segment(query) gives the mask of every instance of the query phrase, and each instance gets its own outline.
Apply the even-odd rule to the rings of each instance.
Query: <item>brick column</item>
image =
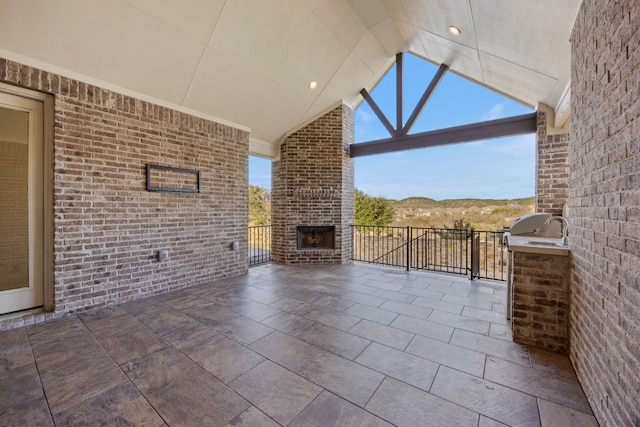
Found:
[[[353,205],[354,173],[353,162],[349,155],[349,146],[353,140],[353,110],[345,105],[341,105],[286,138],[280,148],[280,159],[273,162],[272,175],[272,258],[275,263],[292,264],[337,264],[350,261],[352,245],[350,225],[353,221]],[[335,249],[297,249],[297,226],[335,226]]]
[[[569,144],[569,132],[549,132],[548,120],[554,120],[545,110],[552,111],[549,107],[537,110],[537,151],[536,158],[537,162],[536,175],[536,212],[542,212],[557,215],[562,215],[564,206],[567,202],[568,198],[569,166],[568,160]]]

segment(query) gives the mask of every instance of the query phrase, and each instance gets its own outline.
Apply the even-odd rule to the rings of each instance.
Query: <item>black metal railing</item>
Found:
[[[412,228],[412,238],[410,247],[411,251],[411,263],[410,268],[421,270],[425,270],[438,271],[459,274],[468,274],[470,267],[468,240],[469,236],[467,231],[463,230],[436,228]]]
[[[271,261],[271,225],[263,225],[259,226],[248,226],[248,247],[249,251],[248,256],[248,262],[249,266],[257,265],[269,262]]]
[[[354,260],[363,261],[378,264],[394,266],[402,266],[406,264],[406,245],[409,228],[405,227],[356,226],[351,226],[352,230],[353,250]]]
[[[477,263],[477,273],[475,277],[506,281],[507,277],[507,268],[508,252],[504,243],[504,232],[488,231],[474,231],[474,237],[478,241],[474,244],[477,245],[473,253],[477,255],[475,259]]]
[[[481,278],[505,281],[507,272],[506,263],[507,255],[502,243],[503,232],[481,231],[440,228],[388,227],[352,225],[353,245],[353,260],[417,270],[426,270],[468,275],[472,278]]]

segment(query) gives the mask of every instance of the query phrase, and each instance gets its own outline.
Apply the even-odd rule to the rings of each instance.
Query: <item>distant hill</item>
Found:
[[[395,207],[404,209],[419,208],[468,208],[472,207],[501,206],[531,205],[535,204],[535,197],[512,199],[473,199],[469,198],[461,199],[447,199],[438,201],[430,198],[422,197],[411,197],[397,201],[391,200]]]
[[[451,227],[456,220],[462,220],[471,224],[471,226],[479,230],[494,231],[510,225],[517,217],[534,211],[535,203],[535,197],[512,199],[449,199],[440,201],[423,197],[412,197],[397,201],[392,201],[395,211],[395,215],[392,226],[401,226],[430,227],[436,228]]]
[[[478,230],[494,231],[499,230],[504,226],[508,226],[518,217],[525,214],[534,212],[535,202],[535,197],[512,199],[474,199],[470,198],[460,199],[435,200],[427,197],[412,197],[399,200],[390,200],[395,210],[395,215],[391,226],[431,227],[436,228],[452,227],[455,220],[462,220]],[[270,223],[271,199],[271,191],[255,186],[250,186],[249,215],[250,224],[254,225]]]

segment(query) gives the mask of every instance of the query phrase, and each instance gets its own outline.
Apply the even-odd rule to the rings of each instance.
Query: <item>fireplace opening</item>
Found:
[[[297,226],[297,249],[335,249],[335,226]]]

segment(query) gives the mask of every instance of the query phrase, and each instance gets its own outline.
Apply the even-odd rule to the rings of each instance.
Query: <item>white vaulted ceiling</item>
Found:
[[[342,100],[354,105],[361,101],[359,90],[372,88],[393,63],[396,53],[409,51],[436,64],[446,63],[450,70],[533,107],[540,102],[556,107],[570,79],[570,34],[581,0],[171,0],[1,0],[0,5],[0,56],[156,101],[205,116],[218,118],[251,129],[252,152],[270,156],[272,148],[287,132]],[[448,33],[449,24],[462,29],[460,37]],[[316,90],[308,90],[310,80],[319,82]]]

